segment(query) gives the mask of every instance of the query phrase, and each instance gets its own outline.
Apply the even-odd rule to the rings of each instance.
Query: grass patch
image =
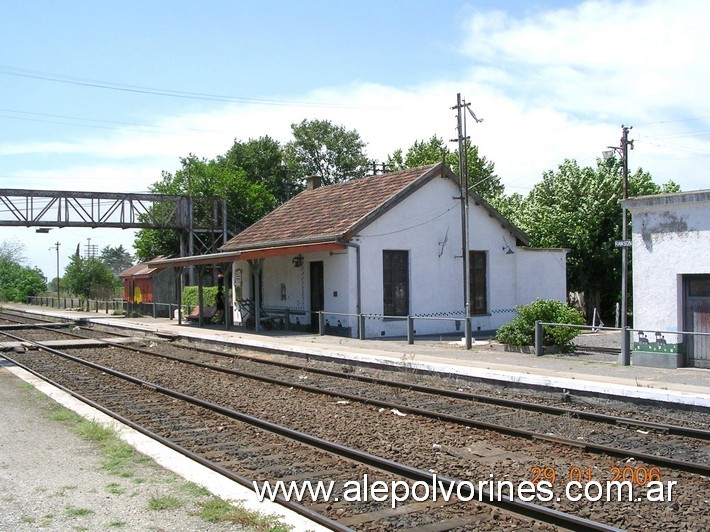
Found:
[[[48,415],[49,419],[68,423],[74,431],[86,440],[93,442],[99,445],[103,455],[102,468],[110,474],[125,478],[133,477],[130,466],[136,464],[153,462],[150,458],[135,451],[133,447],[119,439],[113,429],[94,421],[89,421],[69,410],[59,405],[52,405],[52,412]]]
[[[115,483],[111,483],[106,486],[107,491],[112,494],[119,495],[125,493],[125,488],[119,484],[114,482]]]
[[[138,454],[131,446],[116,437],[114,433],[110,431],[111,437],[103,441],[101,445],[104,456],[102,464],[103,469],[111,474],[126,478],[130,477],[134,474],[129,471],[129,466],[137,462],[136,458]]]
[[[70,505],[65,507],[65,514],[69,517],[81,517],[93,514],[94,512],[93,510],[85,508],[75,507]]]
[[[292,530],[293,527],[279,521],[277,516],[265,516],[259,513],[248,510],[239,504],[231,504],[221,498],[213,497],[207,501],[200,503],[200,510],[193,514],[210,523],[223,523],[227,522],[250,527],[258,531],[271,531],[286,532]]]
[[[180,484],[179,489],[184,492],[190,495],[197,497],[207,497],[211,495],[209,490],[193,482],[184,482]]]
[[[149,509],[159,511],[180,508],[183,504],[178,498],[170,495],[165,496],[152,496],[149,500],[148,505]]]
[[[56,408],[52,408],[53,411],[46,416],[51,420],[63,422],[67,422],[73,424],[77,424],[84,420],[80,416],[73,412],[67,409],[60,407],[56,404]]]
[[[120,521],[115,521],[117,522],[113,522],[108,525],[109,528],[122,528],[126,526],[127,524],[126,522]]]
[[[59,489],[50,496],[54,497],[63,497],[68,491],[72,491],[77,489],[77,485],[73,485],[69,486],[64,486]]]
[[[115,438],[115,434],[114,430],[94,421],[88,421],[83,419],[76,425],[76,431],[80,436],[89,441],[100,443],[103,443]]]

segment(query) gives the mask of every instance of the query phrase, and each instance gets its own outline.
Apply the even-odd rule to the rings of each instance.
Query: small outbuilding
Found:
[[[463,227],[464,213],[459,179],[442,163],[320,187],[317,179],[310,179],[305,190],[220,247],[222,252],[234,253],[232,297],[235,323],[247,323],[255,304],[266,311],[268,323],[298,329],[317,330],[319,312],[323,313],[327,332],[349,336],[374,337],[406,336],[408,316],[415,316],[415,334],[442,334],[462,332],[465,313]],[[529,237],[479,196],[470,191],[468,214],[468,249],[470,285],[470,316],[473,331],[493,331],[514,317],[516,307],[539,298],[566,301],[566,250],[529,248]],[[363,322],[366,330],[358,331]]]
[[[622,205],[632,213],[633,305],[633,353],[632,360],[633,364],[666,367],[692,366],[710,368],[710,303],[710,189],[680,193],[638,197],[625,200]],[[676,334],[682,332],[706,334]]]
[[[134,305],[156,303],[156,315],[168,317],[169,311],[167,304],[173,303],[177,299],[176,274],[172,269],[160,269],[150,265],[147,261],[135,265],[121,272],[119,276],[124,282],[124,300]],[[163,255],[152,259],[156,261],[167,259]]]

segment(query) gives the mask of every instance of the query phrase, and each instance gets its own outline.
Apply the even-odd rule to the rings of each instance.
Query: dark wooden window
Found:
[[[470,311],[472,315],[481,314],[485,314],[488,312],[487,299],[487,257],[485,251],[470,251],[469,257],[469,261],[471,300],[471,307]]]
[[[383,313],[387,316],[406,316],[409,312],[409,252],[400,250],[383,250]]]

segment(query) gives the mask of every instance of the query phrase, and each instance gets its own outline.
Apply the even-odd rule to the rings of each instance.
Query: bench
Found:
[[[216,311],[216,307],[212,306],[208,306],[203,308],[202,315],[202,320],[208,320],[215,316]],[[200,321],[200,307],[196,306],[191,313],[184,316],[187,321]]]

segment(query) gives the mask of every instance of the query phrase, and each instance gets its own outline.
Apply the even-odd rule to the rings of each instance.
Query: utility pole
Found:
[[[621,351],[618,360],[619,365],[630,365],[630,341],[627,329],[628,312],[627,308],[628,300],[628,253],[630,245],[628,238],[628,229],[626,208],[622,206],[622,235],[621,240],[616,243],[616,247],[621,247],[622,253],[622,269],[620,319],[620,326],[622,331],[621,344]],[[629,148],[633,149],[633,141],[628,141],[628,135],[633,126],[626,126],[622,125],[622,134],[619,147],[611,146],[609,148],[620,155],[622,166],[622,202],[628,198],[628,152]],[[604,152],[605,157],[611,156],[611,152]]]
[[[56,280],[57,286],[57,309],[60,305],[59,300],[60,302],[60,255],[59,251],[61,243],[57,241],[54,246],[50,247],[49,250],[56,250],[57,274]]]
[[[624,244],[622,248],[622,284],[621,317],[622,339],[622,347],[619,359],[621,365],[630,365],[630,355],[629,336],[627,332],[627,317],[628,313],[627,309],[628,297],[628,253],[629,247],[626,245],[628,237],[627,216],[626,208],[622,205],[622,240]],[[623,190],[622,192],[623,200],[626,200],[628,196],[628,155],[629,145],[633,150],[633,141],[628,140],[629,131],[632,126],[629,127],[622,125],[622,136],[620,142],[620,147],[622,155]]]
[[[471,349],[472,345],[471,316],[471,288],[469,242],[469,193],[467,153],[468,138],[466,128],[466,115],[462,112],[465,108],[476,122],[481,122],[470,109],[470,103],[462,101],[460,92],[457,96],[457,104],[453,107],[457,112],[457,127],[458,137],[451,142],[458,142],[460,191],[462,226],[462,246],[464,293],[465,320],[464,324],[465,342],[466,349]]]

